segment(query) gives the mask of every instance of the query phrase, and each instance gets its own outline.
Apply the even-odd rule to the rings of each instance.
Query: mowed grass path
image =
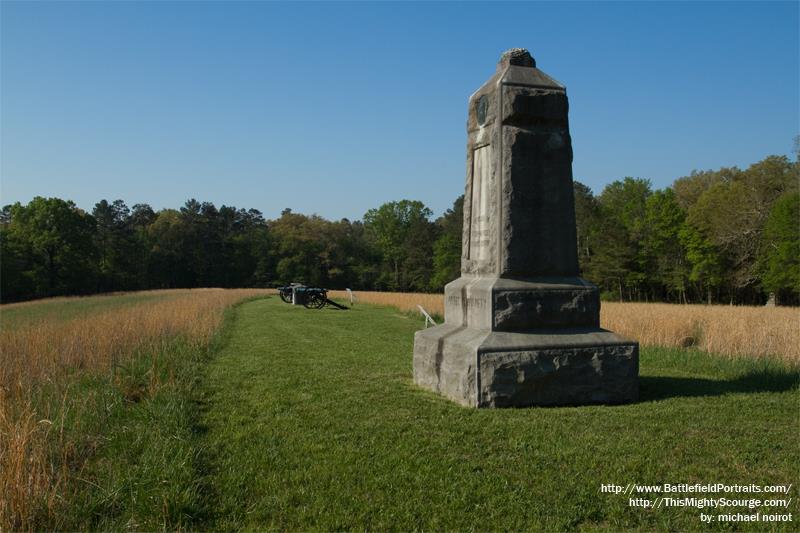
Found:
[[[798,372],[760,362],[732,361],[695,352],[644,349],[641,359],[641,403],[623,406],[478,410],[460,407],[412,385],[411,366],[413,334],[422,324],[389,308],[361,306],[348,311],[306,310],[271,298],[242,304],[226,332],[226,343],[209,364],[198,393],[201,410],[199,429],[209,528],[327,529],[542,530],[595,529],[700,530],[698,508],[645,510],[629,507],[626,496],[600,493],[601,483],[685,483],[794,484],[791,509],[797,521],[798,425]],[[740,528],[762,530],[771,526],[763,523]]]

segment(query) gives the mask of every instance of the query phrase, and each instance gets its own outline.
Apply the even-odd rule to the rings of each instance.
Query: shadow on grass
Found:
[[[701,378],[643,376],[639,377],[640,391],[639,402],[655,401],[679,397],[695,397],[718,396],[728,394],[774,392],[783,392],[800,386],[800,372],[788,370],[784,371],[769,370],[765,371],[751,372],[730,380],[716,380]]]

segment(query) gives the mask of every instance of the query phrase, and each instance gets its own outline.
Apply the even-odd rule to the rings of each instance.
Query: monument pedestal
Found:
[[[568,125],[566,88],[538,69],[527,50],[512,49],[502,55],[495,74],[470,98],[468,118],[467,177],[464,204],[461,277],[445,287],[445,325],[416,332],[413,363],[415,384],[442,394],[464,406],[497,407],[630,402],[638,398],[638,344],[599,327],[600,300],[597,287],[578,277],[578,267],[571,164],[572,151]]]
[[[638,397],[638,345],[611,332],[597,328],[559,330],[524,333],[514,332],[487,332],[449,324],[420,331],[415,335],[414,360],[414,380],[417,385],[439,393],[464,406],[477,407],[512,407],[592,404],[597,403],[614,404],[635,401]]]
[[[446,324],[416,332],[414,347],[414,379],[416,384],[444,395],[462,405],[474,407],[519,407],[537,405],[570,405],[600,403],[626,403],[638,398],[638,344],[599,327],[599,300],[597,288],[579,278],[555,278],[532,280],[469,278],[461,277],[446,287]]]

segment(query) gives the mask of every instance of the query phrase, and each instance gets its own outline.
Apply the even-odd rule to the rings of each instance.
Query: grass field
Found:
[[[0,478],[0,530],[31,529],[76,529],[92,516],[80,517],[81,501],[88,498],[90,508],[98,498],[109,500],[108,494],[97,495],[91,478],[117,475],[138,484],[137,442],[161,443],[164,452],[148,468],[166,465],[168,455],[184,451],[153,436],[163,429],[170,428],[189,412],[184,400],[196,368],[207,351],[227,309],[238,301],[266,293],[262,290],[236,290],[202,289],[147,292],[79,298],[61,298],[1,306],[0,317]],[[131,465],[113,453],[115,438],[122,431],[118,450],[130,455]],[[112,460],[106,463],[110,470],[92,473],[110,452]],[[162,503],[157,501],[154,515],[161,515]],[[129,498],[137,497],[136,491],[126,490]]]
[[[2,319],[3,327],[15,329],[22,326],[66,321],[138,305],[146,302],[165,301],[187,294],[185,290],[163,290],[126,293],[115,293],[83,297],[60,297],[2,305]]]
[[[795,484],[790,511],[797,515],[799,369],[777,358],[724,358],[694,349],[642,348],[640,403],[615,407],[467,410],[412,385],[411,352],[414,332],[423,325],[418,318],[389,307],[358,305],[349,311],[308,310],[283,304],[278,298],[248,299],[265,294],[257,291],[176,291],[3,306],[1,347],[8,363],[8,334],[81,331],[97,321],[103,327],[94,336],[122,330],[116,363],[102,357],[104,344],[92,344],[93,335],[62,336],[60,349],[38,355],[61,363],[31,365],[36,375],[25,377],[28,394],[15,393],[7,371],[0,405],[0,529],[695,530],[701,527],[697,508],[643,510],[629,507],[626,497],[599,492],[601,483],[724,483]],[[95,355],[66,364],[56,356],[66,349],[98,350]],[[764,524],[739,524],[741,529],[764,530]],[[34,357],[34,352],[14,352],[18,358]],[[62,371],[76,361],[83,362],[71,372]],[[129,320],[142,321],[138,334]],[[778,530],[791,530],[794,524],[773,526]]]
[[[602,483],[712,482],[778,484],[796,483],[800,454],[797,438],[798,374],[775,362],[720,359],[696,351],[642,350],[640,403],[626,406],[503,410],[464,409],[412,385],[410,362],[413,333],[421,324],[389,308],[359,307],[349,311],[310,311],[271,300],[254,301],[239,308],[225,347],[212,359],[203,382],[201,432],[209,527],[296,530],[319,529],[547,530],[584,529],[692,530],[700,527],[697,508],[647,511],[628,508],[626,498],[599,492]]]

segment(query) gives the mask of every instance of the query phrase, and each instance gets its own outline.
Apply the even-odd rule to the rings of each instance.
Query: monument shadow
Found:
[[[721,396],[727,394],[747,394],[771,392],[784,392],[800,386],[800,371],[782,370],[767,370],[751,372],[729,380],[717,380],[704,378],[661,376],[639,376],[639,403],[658,401],[667,399],[684,397],[688,398]]]

